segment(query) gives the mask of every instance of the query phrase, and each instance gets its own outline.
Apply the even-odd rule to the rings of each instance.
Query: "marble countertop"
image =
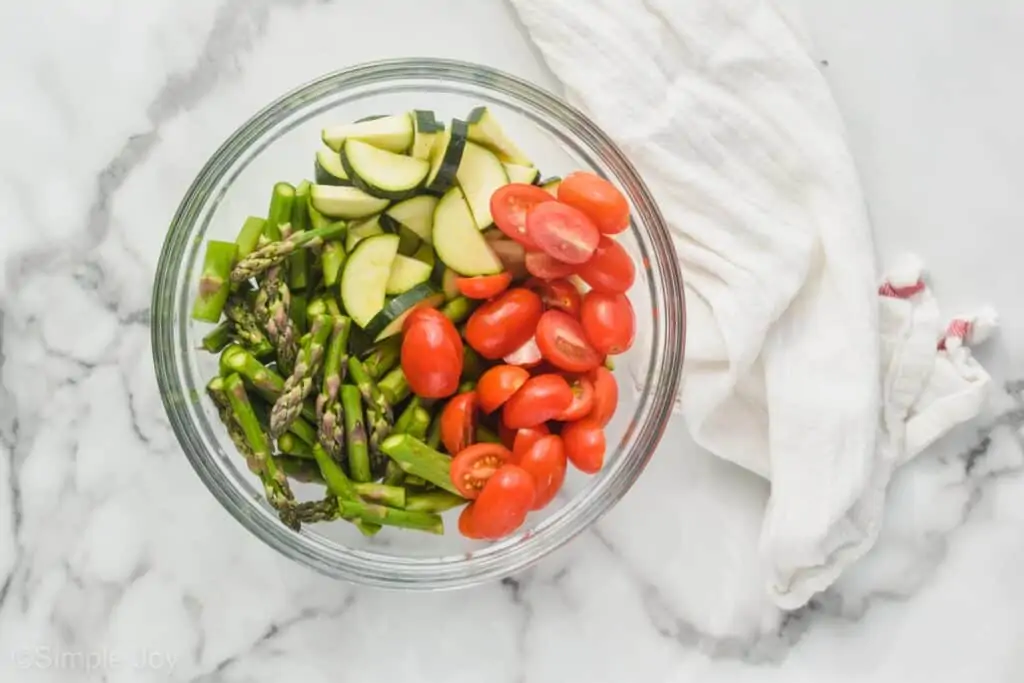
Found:
[[[8,6],[0,15],[0,76],[6,86],[0,164],[0,365],[0,681],[403,681],[616,682],[736,682],[1010,683],[1024,680],[1024,487],[1020,432],[1024,417],[1024,305],[1018,300],[1024,212],[1017,187],[1024,183],[1024,98],[1014,86],[1024,55],[1024,10],[1014,0],[804,2],[804,21],[843,112],[869,201],[881,260],[909,249],[924,257],[935,289],[951,315],[989,302],[1000,311],[1003,330],[978,353],[1005,391],[986,417],[959,430],[902,471],[892,485],[890,519],[876,548],[830,590],[799,612],[783,615],[726,575],[710,586],[685,511],[650,543],[641,500],[675,477],[745,477],[699,453],[686,470],[673,458],[658,458],[626,499],[593,530],[517,578],[459,593],[412,595],[367,590],[326,579],[283,558],[247,534],[207,493],[182,456],[159,403],[149,344],[149,285],[167,223],[186,187],[209,154],[245,117],[280,93],[329,69],[376,58],[422,55],[478,60],[555,88],[506,5],[498,0],[375,0],[95,0],[48,0]],[[668,440],[687,440],[683,426],[672,424]],[[764,502],[752,480],[751,515]]]

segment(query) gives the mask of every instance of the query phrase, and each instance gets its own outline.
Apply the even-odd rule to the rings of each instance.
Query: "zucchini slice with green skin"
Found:
[[[348,186],[353,185],[341,161],[340,154],[328,148],[323,148],[317,152],[314,165],[314,177],[317,184],[326,185]]]
[[[358,140],[350,139],[344,143],[341,154],[341,161],[348,176],[354,185],[371,195],[393,200],[405,199],[413,194],[423,183],[431,167],[427,161],[383,150]]]
[[[504,167],[510,183],[534,184],[538,179],[540,175],[540,170],[534,167],[523,166],[515,164],[503,163]]]
[[[485,105],[472,110],[467,118],[469,140],[480,144],[496,153],[502,161],[523,166],[533,166],[532,162],[504,132],[493,113]]]
[[[425,243],[421,243],[416,251],[412,254],[412,258],[416,259],[431,266],[432,269],[435,264],[435,255],[432,246]]]
[[[509,183],[509,179],[501,162],[496,155],[483,147],[472,142],[467,142],[457,174],[457,181],[469,204],[473,217],[479,230],[484,230],[493,224],[490,206],[491,197],[497,189]]]
[[[438,138],[430,156],[431,168],[426,181],[426,188],[429,193],[443,194],[454,184],[467,141],[468,124],[464,121],[453,119],[449,130],[444,131]]]
[[[469,206],[460,188],[456,187],[450,189],[441,199],[435,211],[434,220],[434,248],[439,259],[450,269],[463,276],[492,275],[503,271],[502,263],[490,248],[486,240],[477,227]]]
[[[345,249],[347,253],[352,253],[358,243],[367,238],[378,235],[385,234],[379,222],[379,216],[374,216],[356,224],[351,225],[346,236]]]
[[[445,297],[431,283],[422,283],[388,301],[383,308],[365,327],[365,332],[376,342],[401,332],[402,324],[413,309],[421,305],[437,308],[445,302]]]
[[[420,284],[427,282],[432,272],[432,266],[416,259],[398,254],[394,260],[385,290],[387,295],[397,295],[405,292]]]
[[[438,202],[438,198],[430,195],[420,195],[395,204],[387,209],[381,220],[392,219],[398,223],[407,227],[422,240],[428,243],[432,242],[433,215]]]
[[[557,192],[562,180],[560,177],[553,177],[541,181],[539,186],[553,196],[557,197]]]
[[[414,158],[428,161],[436,141],[444,130],[444,125],[437,122],[433,111],[427,110],[412,110],[411,115],[414,127],[414,138],[409,154]]]
[[[364,327],[384,308],[386,301],[386,287],[394,260],[397,254],[399,238],[394,235],[381,234],[364,239],[349,256],[343,270],[340,288],[342,302],[347,313],[358,326]]]
[[[310,194],[310,202],[313,208],[328,217],[339,219],[354,219],[363,218],[379,212],[385,209],[390,202],[386,199],[375,197],[355,187],[316,184],[311,187]]]
[[[411,147],[413,140],[413,119],[407,114],[393,116],[371,117],[352,123],[329,127],[322,130],[322,141],[335,152],[340,152],[345,141],[351,139],[359,140],[378,148],[397,153],[404,153]]]

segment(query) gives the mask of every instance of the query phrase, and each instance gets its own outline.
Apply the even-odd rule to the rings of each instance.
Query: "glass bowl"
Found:
[[[652,456],[668,419],[679,383],[684,353],[685,313],[682,279],[666,225],[647,187],[627,158],[593,122],[555,96],[523,80],[479,65],[434,59],[405,59],[362,65],[334,72],[284,95],[251,118],[217,150],[190,187],[173,219],[159,259],[153,295],[153,342],[156,373],[166,411],[183,450],[204,484],[230,513],[251,532],[283,554],[318,571],[354,582],[390,588],[429,589],[464,587],[506,576],[530,565],[586,529],[626,493]],[[629,352],[614,358],[621,396],[618,411],[607,429],[607,455],[602,471],[590,477],[571,470],[559,497],[541,512],[532,513],[517,534],[494,543],[465,540],[457,532],[458,509],[445,514],[446,534],[438,536],[385,527],[376,537],[365,538],[347,521],[305,526],[298,534],[285,527],[264,499],[258,480],[250,473],[228,437],[203,387],[217,372],[217,356],[200,350],[200,340],[213,327],[190,319],[206,239],[232,240],[246,216],[265,213],[273,184],[280,179],[296,182],[312,176],[312,161],[324,125],[419,108],[435,110],[440,121],[464,116],[476,105],[489,105],[505,128],[547,177],[587,168],[610,179],[626,194],[632,205],[632,227],[619,238],[637,261],[637,282],[629,294],[637,314],[637,341]],[[297,499],[317,499],[323,488],[296,484]]]

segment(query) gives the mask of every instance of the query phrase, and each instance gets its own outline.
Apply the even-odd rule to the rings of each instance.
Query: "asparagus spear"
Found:
[[[207,393],[217,410],[221,421],[224,425],[230,438],[240,453],[246,460],[248,468],[254,473],[258,472],[258,465],[256,459],[249,446],[244,433],[233,415],[225,386],[224,377],[216,376],[206,386]]]
[[[277,373],[259,362],[250,351],[238,345],[231,345],[223,351],[220,360],[220,371],[225,376],[234,372],[239,374],[266,400],[274,402],[279,398],[284,389],[285,380]],[[304,419],[313,422],[317,421],[315,407],[308,402],[304,402],[300,413]],[[301,431],[296,430],[297,435],[311,443],[313,439],[307,437],[307,432],[313,428],[306,425]]]
[[[446,491],[431,491],[413,494],[407,494],[404,509],[410,511],[440,513],[467,503],[466,499]]]
[[[483,373],[486,367],[482,358],[467,344],[463,344],[463,370],[461,376],[461,380],[477,380]]]
[[[282,237],[281,226],[288,224],[291,218],[292,209],[295,199],[295,189],[290,183],[280,182],[274,185],[268,213],[268,217],[265,227],[264,233],[271,241],[280,241]]]
[[[452,493],[459,494],[451,480],[450,473],[451,458],[429,447],[425,443],[407,434],[390,436],[383,442],[382,447],[383,452],[396,461],[406,473],[423,478],[424,480]]]
[[[334,321],[330,343],[324,363],[323,382],[316,403],[316,409],[318,417],[318,441],[336,461],[341,461],[344,443],[344,428],[340,392],[344,377],[348,340],[352,322],[347,317],[337,317]]]
[[[229,321],[223,321],[203,338],[201,344],[202,348],[211,353],[218,353],[224,349],[231,342],[234,335],[234,325]]]
[[[408,428],[405,433],[421,441],[426,439],[428,430],[431,423],[431,415],[429,411],[422,407],[417,407],[413,415]]]
[[[314,444],[313,449],[313,454],[329,490],[340,501],[344,500],[358,502],[359,498],[353,482],[347,477],[341,468],[327,453],[319,444]],[[379,525],[360,520],[355,523],[365,535],[372,535],[380,529]],[[350,515],[342,515],[349,519]]]
[[[347,442],[347,454],[349,470],[356,481],[369,481],[372,477],[368,451],[366,431],[363,422],[363,412],[361,395],[357,387],[350,385],[343,385],[340,390],[344,416]]]
[[[350,357],[349,362],[350,375],[357,385],[367,409],[368,437],[369,452],[371,456],[371,471],[381,472],[385,469],[387,460],[381,453],[380,446],[383,440],[390,434],[393,424],[393,414],[389,403],[382,392],[368,375],[362,363],[356,357]]]
[[[406,490],[399,486],[392,486],[384,484],[372,483],[354,483],[354,489],[363,500],[378,503],[392,507],[402,508],[406,507]]]
[[[441,411],[438,411],[431,423],[428,430],[425,443],[432,449],[437,450],[441,443]]]
[[[308,320],[307,311],[308,305],[307,300],[308,298],[306,292],[291,290],[291,304],[289,308],[289,313],[292,321],[296,328],[297,334],[304,334],[308,329]]]
[[[377,386],[382,397],[385,405],[392,406],[396,405],[410,395],[410,388],[401,366],[398,366],[393,369],[380,380]]]
[[[307,460],[313,458],[311,445],[301,439],[291,432],[287,432],[279,436],[277,440],[278,449],[285,455]]]
[[[478,425],[475,431],[475,438],[478,443],[493,443],[498,444],[502,443],[500,437],[491,430],[482,425]]]
[[[292,233],[286,238],[266,244],[239,261],[231,271],[230,275],[232,282],[242,282],[280,264],[301,249],[321,246],[325,240],[335,239],[345,233],[347,227],[342,223],[333,223],[323,228]]]
[[[364,359],[364,365],[369,376],[376,380],[380,379],[397,365],[400,359],[401,349],[401,335],[393,335],[375,346]]]
[[[418,408],[420,408],[420,398],[414,395],[404,410],[395,422],[393,433],[408,433],[409,427]]]
[[[310,182],[304,180],[296,189],[290,217],[291,227],[294,233],[301,234],[309,231],[310,227],[308,208],[310,189]],[[307,250],[299,249],[290,256],[288,269],[289,275],[289,286],[294,291],[306,289],[308,282],[309,271]]]
[[[207,244],[202,272],[199,281],[198,294],[192,310],[192,319],[214,323],[219,321],[230,291],[230,273],[238,251],[237,243],[211,240]]]
[[[261,478],[268,501],[275,507],[279,509],[287,505],[294,499],[284,473],[278,469],[272,457],[269,440],[260,425],[247,395],[243,381],[239,375],[233,374],[224,379],[224,388],[234,419],[240,427],[248,448],[246,454],[251,457],[250,466]]]
[[[466,320],[475,308],[475,304],[466,297],[459,296],[446,303],[440,311],[453,322],[453,324],[457,325]]]
[[[339,500],[339,508],[342,516],[356,518],[366,522],[403,528],[420,530],[440,535],[444,533],[444,527],[442,518],[436,514],[424,512],[414,512],[373,504],[362,503],[344,500]]]
[[[261,236],[265,230],[266,219],[250,216],[245,221],[236,238],[235,242],[238,246],[237,259],[243,259],[255,250]]]
[[[328,496],[322,500],[299,503],[281,511],[280,517],[282,522],[294,530],[299,531],[302,524],[308,524],[336,520],[340,513],[337,500],[334,496]]]
[[[323,282],[326,287],[333,287],[338,283],[340,274],[347,258],[343,243],[339,240],[332,240],[324,243],[321,255],[321,260],[323,275]]]
[[[268,270],[256,298],[255,310],[270,340],[276,348],[278,364],[286,374],[290,374],[293,369],[298,350],[298,332],[289,314],[290,303],[290,291],[283,279],[283,271],[278,265]]]
[[[278,436],[286,431],[290,423],[301,414],[303,403],[314,387],[314,378],[322,366],[325,353],[325,346],[332,327],[328,316],[320,316],[312,322],[310,333],[304,344],[295,364],[294,370],[285,382],[284,387],[271,412],[271,434]]]
[[[273,347],[262,330],[259,322],[254,312],[241,293],[236,293],[229,298],[224,310],[225,317],[233,324],[234,335],[241,344],[247,347],[258,357],[266,355],[273,352]]]
[[[279,470],[283,471],[288,478],[303,483],[324,483],[322,475],[317,464],[312,458],[311,449],[309,458],[295,457],[289,455],[275,456],[274,458]]]

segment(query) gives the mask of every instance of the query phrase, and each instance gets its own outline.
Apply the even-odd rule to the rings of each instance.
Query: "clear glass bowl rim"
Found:
[[[257,537],[287,557],[329,576],[376,587],[427,590],[468,587],[501,578],[526,568],[563,545],[590,526],[624,496],[649,462],[666,426],[679,385],[685,347],[686,311],[682,278],[668,229],[653,197],[635,168],[611,139],[585,115],[555,95],[523,79],[486,66],[454,60],[423,58],[408,58],[370,62],[330,72],[279,97],[244,123],[219,147],[198,174],[179,205],[162,248],[154,281],[152,341],[155,371],[164,407],[179,443],[200,479],[232,516]],[[613,471],[603,473],[603,484],[584,497],[577,496],[537,532],[495,543],[479,553],[436,559],[389,557],[349,549],[306,532],[297,534],[285,528],[267,506],[243,494],[211,461],[220,454],[209,453],[190,412],[185,343],[188,313],[180,296],[180,266],[198,217],[210,201],[216,201],[212,191],[249,147],[262,141],[267,132],[298,111],[347,89],[393,81],[449,81],[484,90],[539,111],[580,138],[589,150],[611,168],[619,185],[625,190],[654,248],[645,255],[658,286],[651,291],[653,305],[661,304],[661,314],[654,315],[655,341],[644,387],[648,417],[642,424],[631,423],[628,432],[637,432],[629,450],[616,460]]]

